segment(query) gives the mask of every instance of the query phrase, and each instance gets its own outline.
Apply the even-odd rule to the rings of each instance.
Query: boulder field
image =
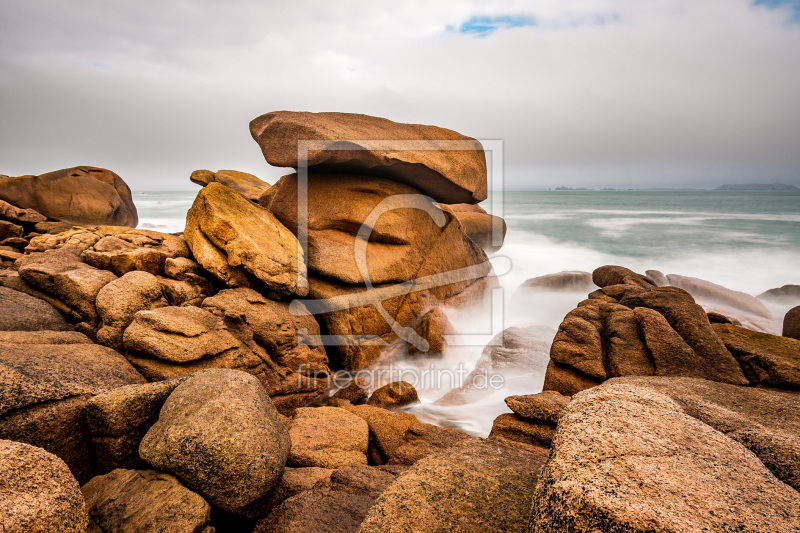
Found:
[[[187,216],[186,232],[171,235],[138,228],[129,189],[116,174],[93,166],[0,180],[0,530],[8,532],[409,532],[799,532],[800,524],[800,348],[797,307],[785,316],[782,337],[760,299],[793,297],[791,286],[756,298],[700,280],[648,270],[646,276],[612,264],[590,272],[563,272],[528,280],[513,298],[516,307],[555,293],[589,293],[557,328],[523,325],[507,328],[488,345],[466,383],[437,401],[451,410],[492,400],[469,379],[500,373],[515,389],[486,439],[426,422],[406,411],[426,397],[405,380],[371,385],[358,375],[344,384],[334,381],[334,370],[369,370],[388,349],[420,363],[442,355],[449,332],[448,308],[470,312],[494,283],[487,257],[502,245],[506,224],[476,205],[487,196],[486,162],[480,142],[449,130],[345,113],[281,112],[263,114],[249,126],[268,163],[296,169],[271,185],[243,172],[197,170],[190,179],[203,186]]]

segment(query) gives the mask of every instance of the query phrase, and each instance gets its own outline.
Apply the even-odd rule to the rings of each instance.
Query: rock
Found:
[[[445,405],[457,405],[472,402],[496,390],[500,386],[527,389],[540,389],[545,373],[553,330],[545,326],[536,326],[520,327],[514,326],[504,330],[493,338],[491,342],[484,349],[473,371],[464,378],[463,385],[450,391],[435,403]]]
[[[494,421],[489,437],[489,439],[502,439],[522,443],[536,447],[542,447],[546,448],[550,446],[556,430],[556,425],[548,423],[539,423],[524,419],[512,413],[506,413],[498,416]]]
[[[166,307],[137,313],[122,337],[131,362],[150,380],[163,380],[189,374],[203,369],[224,368],[241,370],[256,376],[274,399],[279,409],[287,414],[296,408],[326,395],[328,370],[324,353],[318,348],[313,349],[300,343],[296,331],[289,326],[306,327],[313,333],[315,324],[310,317],[295,319],[286,312],[286,304],[273,304],[253,291],[222,292],[208,300],[207,307]],[[266,349],[276,354],[274,361]]]
[[[88,481],[93,472],[93,450],[89,430],[86,423],[86,401],[92,396],[123,385],[144,383],[144,378],[119,354],[107,348],[93,344],[87,344],[82,340],[75,344],[40,344],[0,342],[0,438],[25,442],[42,448],[62,458],[80,482]]]
[[[38,223],[44,222],[48,219],[43,215],[32,209],[22,209],[16,206],[12,205],[5,201],[0,200],[0,218],[22,225],[23,224],[35,225]]]
[[[135,227],[138,222],[137,212],[132,200],[130,189],[118,175],[106,169],[86,166],[80,166],[56,171],[36,176],[30,175],[0,179],[0,199],[23,209],[32,209],[51,219],[87,226],[108,225]]]
[[[0,440],[0,530],[7,532],[43,533],[47,532],[84,533],[88,524],[88,520],[84,501],[78,483],[62,460],[40,448],[17,442],[6,440]]]
[[[800,302],[800,285],[787,284],[781,287],[768,290],[757,296],[758,299],[768,301],[783,303],[789,303]]]
[[[800,306],[797,306],[788,311],[784,317],[782,335],[786,337],[800,340]]]
[[[110,272],[94,268],[81,261],[70,249],[61,249],[40,253],[34,253],[20,258],[16,264],[20,277],[30,285],[51,295],[62,302],[72,310],[76,322],[84,322],[90,330],[94,330],[99,320],[95,304],[96,296],[104,286],[118,278]]]
[[[169,277],[175,280],[196,283],[201,283],[208,280],[206,271],[196,262],[191,259],[184,257],[176,257],[174,258],[166,258],[164,266],[164,274]]]
[[[592,276],[593,283],[601,288],[613,285],[631,285],[649,289],[656,286],[655,282],[647,277],[636,273],[624,267],[611,265],[606,265],[593,271]]]
[[[188,305],[199,307],[205,299],[213,294],[215,290],[212,284],[208,281],[198,282],[180,281],[163,277],[156,277],[161,287],[164,295],[169,305],[178,307]]]
[[[541,393],[521,396],[510,396],[505,399],[506,405],[515,413],[522,418],[540,421],[549,422],[553,424],[557,424],[560,417],[570,400],[570,398],[555,391],[545,391]]]
[[[352,464],[367,464],[367,452],[369,436],[369,427],[363,419],[343,409],[331,407],[298,408],[289,425],[289,434],[292,444],[288,459],[291,466],[308,467],[317,467],[333,469]]]
[[[336,470],[331,474],[329,483],[320,482],[310,490],[301,492],[285,500],[272,511],[270,515],[257,523],[254,533],[303,533],[311,531],[323,531],[331,533],[355,532],[377,497],[396,477],[393,475],[365,465],[349,465]]]
[[[81,489],[84,496],[90,517],[98,529],[103,532],[180,531],[190,532],[201,531],[208,527],[211,516],[211,509],[208,503],[200,496],[181,485],[176,478],[170,475],[150,470],[141,471],[117,469],[108,474],[95,477]]]
[[[102,287],[96,296],[96,307],[102,321],[102,327],[97,334],[98,342],[122,352],[123,346],[123,332],[132,322],[135,314],[139,311],[163,307],[168,305],[163,295],[162,287],[156,277],[148,272],[140,271],[132,271]]]
[[[796,395],[756,388],[742,387],[689,378],[637,377],[616,378],[609,382],[621,386],[646,387],[670,397],[681,406],[685,413],[723,433],[752,451],[780,480],[796,489],[800,488],[800,420],[795,416],[800,408],[800,400]]]
[[[800,517],[800,495],[779,480],[745,447],[686,414],[675,401],[648,388],[610,383],[576,395],[561,418],[549,457],[536,486],[530,514],[529,532],[602,531],[650,532],[655,531],[689,532],[700,531],[784,532],[795,531]]]
[[[334,470],[326,468],[312,467],[306,467],[298,468],[286,467],[283,476],[273,492],[274,505],[269,506],[273,507],[286,499],[299,493],[313,489],[315,485],[320,484],[329,488],[331,476]]]
[[[303,262],[303,253],[295,236],[280,223],[269,211],[259,208],[234,191],[220,184],[212,183],[200,191],[187,215],[185,237],[197,261],[210,272],[230,286],[254,286],[253,278],[258,280],[268,292],[283,296],[306,296],[307,284],[304,273],[298,269]]]
[[[246,514],[248,507],[267,495],[281,478],[290,447],[289,435],[262,385],[253,377],[243,372],[219,369],[202,373],[186,380],[173,391],[162,408],[158,420],[150,429],[140,444],[140,456],[155,468],[175,475],[189,488],[199,493],[214,505],[228,512]]]
[[[597,386],[601,382],[591,378],[567,365],[561,365],[551,360],[548,364],[543,385],[543,392],[547,392],[554,391],[566,396],[571,396],[583,390]]]
[[[36,232],[43,234],[58,234],[76,228],[73,224],[67,222],[47,221],[37,222],[34,227]]]
[[[445,449],[462,440],[470,438],[467,434],[459,430],[422,423],[409,413],[396,413],[372,406],[362,405],[341,407],[363,418],[368,424],[370,432],[370,447],[368,451],[370,462],[374,464],[401,464],[410,465],[431,453]]]
[[[521,532],[525,530],[535,485],[547,456],[544,452],[535,453],[509,444],[476,439],[456,445],[446,451],[424,458],[400,476],[378,499],[361,524],[359,533],[422,531],[433,533],[458,531]]]
[[[352,404],[364,403],[368,399],[369,395],[368,389],[369,387],[369,382],[364,378],[353,378],[348,383],[333,394],[332,398],[346,401]]]
[[[398,381],[387,384],[374,391],[367,402],[368,405],[384,408],[399,408],[420,402],[416,389],[410,383],[403,381]]]
[[[487,171],[483,149],[479,141],[439,127],[396,123],[382,118],[346,113],[313,113],[280,111],[265,114],[250,122],[251,134],[261,148],[268,163],[280,167],[310,166],[317,170],[333,170],[363,174],[389,179],[409,185],[441,202],[452,204],[459,203],[475,204],[487,198]],[[298,161],[298,143],[302,140],[315,140],[319,149],[309,150],[305,161]],[[402,149],[409,141],[414,141],[414,150]]]
[[[152,425],[158,420],[160,410],[173,390],[188,377],[181,377],[165,381],[136,385],[123,386],[95,396],[88,400],[86,415],[97,460],[97,469],[100,474],[105,474],[119,468],[143,468],[147,466],[139,456],[139,444]]]
[[[21,344],[93,344],[91,340],[85,335],[81,333],[72,331],[0,331],[0,343]]]
[[[413,327],[414,330],[419,336],[427,341],[428,347],[427,351],[421,351],[416,345],[407,343],[407,353],[412,356],[417,355],[428,358],[435,356],[437,354],[442,354],[448,345],[447,337],[456,334],[455,330],[444,311],[439,307],[435,307],[422,316]]]
[[[13,223],[4,220],[0,220],[0,241],[4,241],[10,238],[19,237],[23,236],[23,227]]]
[[[487,213],[477,205],[465,204],[457,204],[453,205],[439,204],[441,208],[453,214],[459,221],[468,237],[479,246],[488,254],[497,252],[502,247],[507,230],[506,222],[501,218]],[[478,208],[473,210],[467,208]]]
[[[251,174],[232,170],[220,170],[215,173],[207,170],[197,170],[191,173],[191,181],[204,187],[211,183],[218,183],[227,187],[242,195],[249,200],[257,202],[259,198],[265,191],[269,189],[270,185]]]
[[[645,276],[652,280],[658,287],[669,286],[670,283],[666,275],[659,271],[655,270],[648,270],[645,272]]]
[[[716,324],[712,326],[715,332],[734,356],[750,382],[765,386],[793,390],[800,390],[800,340],[794,339],[753,331],[730,324]]]
[[[71,329],[64,319],[53,306],[44,301],[11,289],[0,287],[0,331],[36,331],[41,330],[66,331]]]
[[[667,276],[670,285],[684,289],[708,312],[716,312],[733,319],[741,325],[748,328],[769,333],[777,333],[772,316],[761,301],[751,295],[696,278],[671,274]]]
[[[564,271],[556,273],[549,274],[529,279],[522,284],[518,290],[526,292],[543,291],[565,291],[586,293],[596,289],[596,286],[592,280],[592,274],[584,271]]]

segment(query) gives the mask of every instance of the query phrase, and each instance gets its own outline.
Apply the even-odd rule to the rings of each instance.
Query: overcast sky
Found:
[[[378,115],[397,121],[443,126],[477,138],[504,140],[506,187],[543,188],[561,185],[598,187],[715,186],[725,182],[781,181],[800,185],[800,0],[548,0],[531,2],[347,1],[162,1],[82,0],[78,1],[0,0],[0,174],[36,174],[83,163],[115,170],[134,189],[192,190],[188,175],[197,168],[246,170],[272,182],[285,171],[269,167],[248,132],[249,120],[273,110],[345,111]]]

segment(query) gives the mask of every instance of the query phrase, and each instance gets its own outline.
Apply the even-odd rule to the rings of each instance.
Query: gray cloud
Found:
[[[0,0],[4,16],[0,20],[0,174],[39,173],[76,164],[100,165],[116,171],[136,189],[191,189],[187,175],[196,168],[235,168],[273,180],[284,172],[268,167],[247,129],[248,120],[273,109],[333,110],[373,114],[399,121],[436,124],[480,138],[504,139],[507,185],[514,187],[713,185],[725,181],[800,180],[800,24],[790,22],[791,11],[755,6],[744,0],[559,1],[483,3],[419,1],[397,2],[238,2],[234,8],[212,1],[140,3],[109,1],[60,2]],[[473,17],[529,17],[536,25],[501,28],[483,36],[453,31]]]

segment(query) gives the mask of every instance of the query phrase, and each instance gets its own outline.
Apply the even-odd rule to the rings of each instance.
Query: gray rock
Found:
[[[228,512],[246,514],[246,508],[267,495],[281,478],[290,447],[288,432],[260,382],[245,372],[217,369],[193,376],[177,387],[163,406],[158,421],[149,430],[140,444],[140,456],[155,468],[175,475],[188,487],[202,495],[213,504]]]

